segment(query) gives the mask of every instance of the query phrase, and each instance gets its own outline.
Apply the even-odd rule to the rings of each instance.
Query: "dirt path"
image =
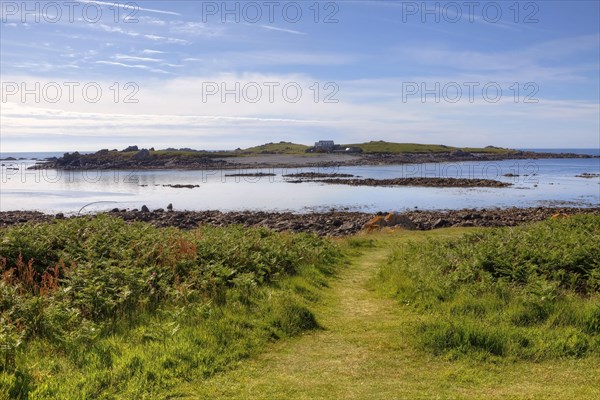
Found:
[[[311,333],[296,339],[275,344],[271,349],[254,360],[245,362],[239,369],[212,379],[204,385],[198,397],[250,399],[312,399],[389,399],[392,392],[397,392],[397,379],[402,378],[398,370],[389,366],[389,351],[403,344],[397,342],[402,323],[399,317],[397,303],[383,298],[368,288],[368,282],[375,272],[378,263],[384,260],[389,250],[382,248],[368,249],[346,267],[332,284],[320,306],[315,310],[318,319],[324,330]]]

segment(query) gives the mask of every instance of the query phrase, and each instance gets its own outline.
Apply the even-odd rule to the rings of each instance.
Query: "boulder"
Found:
[[[121,151],[123,152],[128,152],[139,151],[139,149],[137,145],[132,145],[134,146],[129,146],[126,148]]]
[[[435,228],[440,228],[445,227],[450,225],[450,224],[447,220],[440,218],[433,223],[432,228],[437,229]]]
[[[392,227],[396,226],[400,226],[404,229],[411,230],[415,230],[416,226],[414,222],[407,217],[403,215],[396,213],[389,213],[384,219],[386,223],[386,226]]]

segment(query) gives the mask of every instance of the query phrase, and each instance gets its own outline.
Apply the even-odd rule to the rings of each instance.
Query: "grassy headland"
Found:
[[[281,142],[277,143],[269,143],[244,149],[235,150],[235,154],[240,156],[247,155],[272,154],[279,154],[298,155],[305,154],[306,151],[310,146],[288,142]]]
[[[483,148],[478,148],[472,147],[468,148],[464,148],[433,144],[400,143],[381,141],[370,141],[370,142],[350,144],[341,144],[340,147],[345,148],[352,147],[361,149],[363,154],[400,154],[439,153],[447,153],[459,151],[478,153],[487,153],[510,154],[516,152],[516,150],[502,148],[490,146]],[[310,147],[310,146],[288,142],[280,142],[278,143],[270,143],[241,150],[236,150],[236,154],[243,155],[272,154],[284,154],[293,155],[304,154]]]
[[[356,147],[362,149],[364,154],[398,154],[443,153],[447,153],[459,151],[474,153],[485,153],[508,154],[516,153],[516,150],[490,146],[483,148],[478,148],[472,147],[464,148],[433,144],[398,143],[382,141],[370,141],[370,142],[351,144],[345,144],[341,147]]]

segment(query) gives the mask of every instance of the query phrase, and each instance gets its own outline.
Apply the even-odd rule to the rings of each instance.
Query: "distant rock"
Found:
[[[191,189],[195,188],[200,187],[199,185],[185,184],[164,184],[163,187],[180,188],[186,188]]]
[[[128,152],[139,151],[139,149],[137,145],[132,145],[134,146],[129,146],[126,148],[121,151],[123,152]]]
[[[576,176],[576,177],[583,178],[591,179],[592,178],[600,177],[600,174],[593,173],[589,173],[585,172],[584,173],[577,175]]]
[[[145,205],[144,204],[141,208],[141,212],[146,212],[144,213],[150,212],[149,208]]]
[[[146,159],[150,157],[150,153],[149,150],[145,149],[141,149],[131,158],[134,160],[142,160]]]

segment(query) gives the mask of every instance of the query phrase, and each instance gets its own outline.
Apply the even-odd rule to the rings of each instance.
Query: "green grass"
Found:
[[[430,144],[398,143],[379,141],[371,141],[371,142],[352,144],[345,144],[341,147],[357,147],[362,149],[364,154],[391,154],[414,153],[442,153],[460,150],[464,151],[482,153],[511,153],[515,151],[513,150],[493,147],[479,148],[461,148],[442,145]]]
[[[529,226],[491,230],[468,235],[460,239],[408,243],[400,249],[396,249],[379,273],[379,283],[404,306],[412,307],[423,316],[415,328],[414,335],[417,343],[437,355],[452,357],[504,357],[535,361],[568,357],[581,357],[600,354],[600,216],[575,216],[565,220],[551,220]]]
[[[374,154],[378,153],[389,154],[414,153],[435,153],[448,152],[460,150],[472,152],[487,153],[510,153],[515,151],[513,150],[493,147],[481,148],[461,148],[442,145],[403,143],[397,143],[381,141],[371,141],[371,142],[355,144],[344,144],[340,147],[357,147],[362,149],[364,154]],[[284,154],[295,155],[304,154],[309,146],[287,142],[282,142],[278,143],[270,143],[241,150],[234,152],[239,155],[278,154]]]
[[[3,277],[0,281],[0,398],[31,399],[161,398],[165,392],[184,381],[202,379],[235,366],[240,360],[255,354],[267,343],[320,327],[310,309],[332,272],[339,253],[328,241],[312,235],[275,233],[266,229],[222,228],[204,228],[189,232],[172,229],[158,229],[146,224],[128,225],[119,219],[101,216],[93,219],[74,219],[45,224],[29,224],[0,231],[0,250]]]
[[[269,143],[244,149],[238,149],[230,151],[199,151],[177,150],[162,150],[150,151],[149,157],[141,162],[167,162],[174,159],[181,162],[203,162],[207,158],[245,157],[261,155],[304,155],[310,157],[318,156],[318,154],[306,153],[310,146],[283,141],[278,143]],[[367,143],[342,145],[342,147],[360,147],[365,154],[391,154],[414,153],[441,153],[461,150],[470,152],[508,154],[514,152],[514,150],[493,147],[479,148],[460,148],[441,145],[401,143],[395,143],[380,141],[372,141]],[[81,158],[83,163],[87,163],[98,166],[123,163],[130,164],[137,151],[128,152],[116,151],[104,151],[91,154],[81,155],[77,153],[70,154],[66,153],[62,161],[67,164],[69,160]]]
[[[588,399],[600,397],[598,266],[599,217],[582,216],[514,228],[453,228],[428,231],[387,231],[331,241],[308,235],[278,234],[269,231],[237,228],[188,231],[156,229],[144,224],[129,226],[117,220],[81,220],[0,230],[0,253],[9,263],[24,265],[31,256],[39,266],[78,260],[114,260],[125,268],[111,268],[109,263],[94,263],[97,279],[82,279],[76,296],[66,289],[71,277],[66,275],[52,294],[34,295],[42,287],[53,287],[47,275],[45,286],[11,282],[0,294],[3,364],[0,383],[5,398],[36,398],[342,399],[534,399]],[[65,320],[62,300],[85,298],[103,282],[101,294],[81,303],[67,301],[68,309],[81,310]],[[157,298],[146,289],[149,271],[157,272]],[[117,301],[124,285],[138,301]],[[15,285],[20,288],[12,298],[5,293]],[[144,285],[135,286],[141,275]]]
[[[281,142],[277,143],[269,143],[244,149],[234,152],[239,155],[249,155],[272,154],[283,154],[296,155],[305,154],[305,151],[310,147],[306,145],[287,142]]]
[[[323,328],[309,334],[271,344],[266,351],[248,360],[235,369],[222,374],[217,374],[203,382],[190,382],[179,387],[181,398],[200,399],[381,399],[590,399],[600,396],[600,371],[599,356],[592,354],[535,360],[504,356],[482,356],[476,353],[455,356],[437,355],[429,348],[423,347],[415,335],[424,320],[431,321],[436,317],[414,306],[401,303],[387,290],[383,290],[378,271],[387,267],[389,257],[412,243],[426,243],[431,240],[444,242],[460,240],[464,235],[476,231],[471,228],[451,228],[424,232],[395,231],[355,236],[341,241],[341,249],[348,255],[346,264],[333,278],[321,301],[312,308]],[[482,342],[495,339],[483,336]]]

